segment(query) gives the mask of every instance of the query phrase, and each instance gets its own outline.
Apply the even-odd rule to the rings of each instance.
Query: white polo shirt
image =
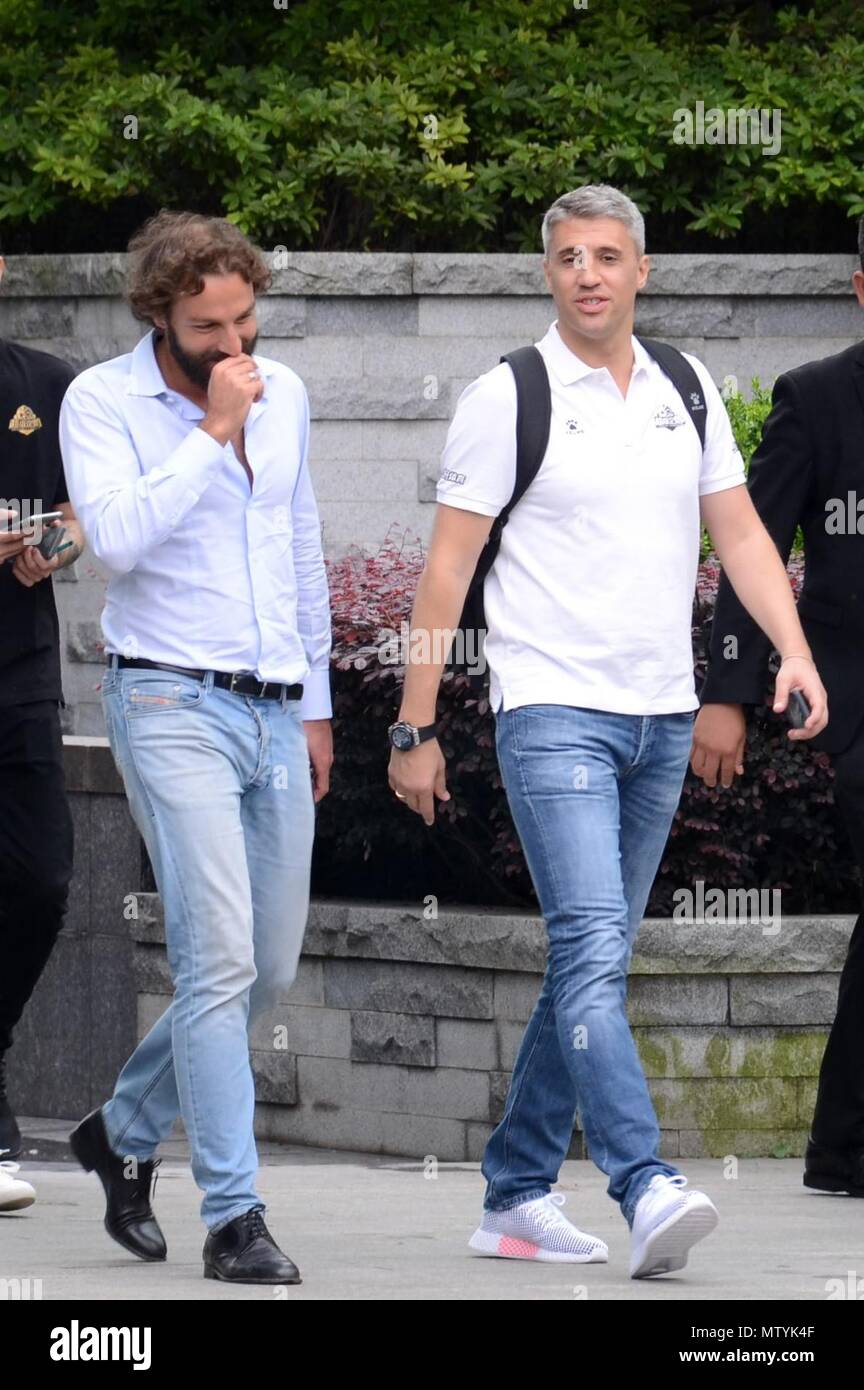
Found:
[[[625,400],[607,368],[590,368],[563,343],[555,322],[538,344],[550,377],[552,412],[549,445],[539,472],[503,528],[500,548],[484,586],[491,707],[496,711],[534,703],[555,703],[637,715],[690,711],[699,707],[694,684],[691,619],[699,556],[701,496],[745,484],[745,471],[722,400],[703,363],[686,353],[701,382],[707,407],[705,452],[679,393],[659,366],[633,337],[634,366]],[[516,477],[516,387],[511,368],[502,362],[470,384],[460,396],[443,451],[438,502],[495,517],[511,497]]]

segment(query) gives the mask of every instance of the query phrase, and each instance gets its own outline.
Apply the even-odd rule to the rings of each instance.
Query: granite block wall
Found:
[[[539,338],[556,316],[542,278],[540,256],[308,252],[284,256],[260,305],[260,352],[287,363],[303,377],[309,391],[313,420],[311,464],[327,553],[337,556],[354,544],[375,550],[391,527],[429,540],[440,452],[458,395],[467,383],[496,363],[503,351]],[[766,383],[791,366],[839,351],[861,337],[864,320],[850,289],[852,255],[656,255],[646,291],[638,301],[636,332],[665,339],[703,358],[718,383],[734,374],[745,392],[753,374]],[[122,302],[125,255],[9,256],[0,298],[0,335],[61,355],[79,369],[131,349],[142,331]],[[106,577],[87,554],[57,582],[61,617],[67,733],[104,734],[98,691],[101,663],[99,618]]]
[[[452,1161],[478,1159],[503,1106],[521,1036],[539,993],[545,962],[545,935],[539,915],[446,907],[430,918],[428,904],[383,904],[313,901],[297,979],[276,1007],[252,1022],[249,1041],[257,1095],[257,1136],[294,1143]],[[852,917],[784,917],[767,932],[756,922],[695,924],[647,918],[639,934],[630,977],[629,1014],[661,1127],[663,1154],[671,1158],[803,1154],[817,1077],[853,921]],[[171,1001],[160,900],[106,740],[65,736],[66,773],[75,820],[76,863],[68,921],[20,1025],[9,1058],[10,1099],[20,1114],[76,1118],[107,1098],[130,1051]],[[585,1156],[585,1140],[576,1126],[570,1155]]]
[[[254,1021],[249,1035],[257,1095],[256,1133],[272,1140],[452,1161],[478,1160],[503,1107],[520,1040],[541,987],[546,937],[539,916],[448,908],[430,922],[421,907],[321,901],[313,903],[298,979],[278,1007]],[[757,925],[686,924],[651,918],[643,923],[632,968],[628,1011],[661,1129],[661,1153],[668,1158],[801,1155],[805,1147],[819,1068],[852,918],[784,918],[779,935],[766,937]],[[134,962],[142,1036],[166,1006],[170,996],[158,896],[140,895]],[[585,1140],[577,1125],[569,1156],[585,1157]]]

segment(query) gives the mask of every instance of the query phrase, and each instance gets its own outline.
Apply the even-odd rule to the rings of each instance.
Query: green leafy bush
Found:
[[[340,0],[210,5],[184,0],[0,0],[0,216],[15,251],[120,249],[143,216],[162,205],[226,214],[262,243],[296,249],[537,250],[539,214],[558,194],[584,181],[607,181],[626,189],[646,212],[652,249],[698,251],[722,242],[743,251],[852,249],[851,219],[864,212],[861,130],[864,119],[864,9],[854,0],[808,10],[732,0],[592,0],[584,10],[567,0]],[[757,146],[674,143],[675,111],[701,102],[724,109],[763,108],[782,112],[782,149],[769,158]]]
[[[751,397],[744,397],[733,378],[726,378],[721,391],[736,441],[747,469],[761,438],[762,427],[771,410],[771,389],[762,386],[758,377],[752,377],[750,385]]]

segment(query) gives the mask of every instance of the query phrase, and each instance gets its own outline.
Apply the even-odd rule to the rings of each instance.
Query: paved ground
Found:
[[[201,1250],[206,1232],[198,1214],[200,1194],[191,1177],[183,1139],[164,1145],[154,1203],[170,1249],[167,1263],[148,1265],[125,1253],[104,1233],[102,1188],[93,1174],[85,1174],[71,1158],[65,1140],[75,1121],[24,1120],[25,1146],[21,1173],[37,1187],[38,1203],[24,1212],[0,1216],[0,1278],[41,1279],[43,1300],[351,1300],[613,1300],[666,1301],[771,1300],[824,1302],[843,1285],[848,1297],[864,1299],[864,1201],[809,1192],[801,1186],[802,1160],[742,1160],[736,1180],[724,1179],[722,1162],[705,1160],[681,1163],[692,1184],[708,1191],[721,1213],[721,1227],[692,1253],[687,1268],[677,1275],[642,1282],[628,1279],[628,1232],[622,1217],[605,1194],[605,1177],[589,1162],[567,1162],[558,1189],[567,1195],[566,1213],[576,1224],[606,1240],[611,1252],[608,1265],[555,1266],[474,1257],[465,1245],[478,1220],[483,1185],[477,1164],[441,1164],[436,1178],[425,1177],[422,1163],[374,1155],[262,1144],[259,1188],[273,1234],[300,1267],[304,1284],[280,1290],[228,1286],[202,1278]],[[806,1322],[806,1314],[780,1316],[779,1309],[772,1320]]]

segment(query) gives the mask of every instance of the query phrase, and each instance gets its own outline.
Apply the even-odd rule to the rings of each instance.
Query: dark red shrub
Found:
[[[328,564],[333,612],[333,682],[336,755],[331,792],[319,806],[313,889],[319,894],[422,900],[428,893],[453,902],[535,906],[534,895],[500,781],[494,747],[494,719],[485,700],[478,700],[465,677],[446,672],[439,700],[440,741],[447,761],[450,802],[438,804],[435,827],[430,828],[398,802],[388,787],[386,727],[396,716],[404,667],[381,660],[381,647],[407,622],[424,558],[420,541],[393,530],[376,556],[358,551]],[[731,790],[708,789],[690,773],[649,905],[650,916],[671,913],[673,892],[702,878],[710,888],[781,888],[784,912],[858,910],[854,862],[833,803],[831,767],[827,756],[788,742],[785,722],[770,711],[770,681],[766,683],[766,705],[749,722],[745,774]],[[697,686],[701,682],[718,574],[716,562],[710,557],[701,565],[694,607],[693,638]],[[789,573],[797,590],[801,561],[792,559]]]

